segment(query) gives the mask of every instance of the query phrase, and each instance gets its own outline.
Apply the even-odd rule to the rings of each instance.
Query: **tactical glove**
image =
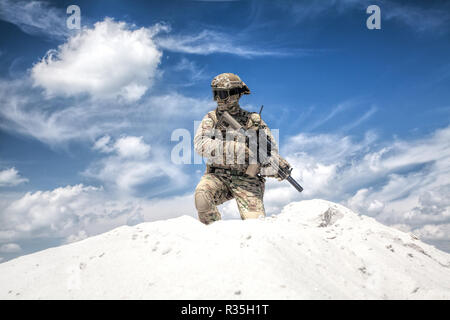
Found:
[[[271,177],[275,178],[279,181],[281,181],[285,179],[285,177],[281,177],[280,172],[278,172],[267,163],[262,166],[260,172],[262,176],[267,177]],[[281,156],[277,155],[272,155],[272,157],[278,157],[274,160],[278,160],[278,165],[280,169],[281,170],[286,171],[290,171],[291,165],[284,159]]]

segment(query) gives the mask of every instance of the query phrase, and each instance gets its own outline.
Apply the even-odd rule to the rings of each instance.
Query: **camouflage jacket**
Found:
[[[212,166],[220,168],[237,170],[241,172],[245,172],[249,164],[236,161],[239,152],[245,152],[246,145],[242,138],[235,137],[234,139],[223,139],[224,131],[233,132],[232,128],[227,128],[222,125],[218,125],[220,115],[218,109],[208,112],[201,122],[194,137],[194,148],[197,153],[203,157],[208,159],[207,166]],[[277,145],[273,136],[265,122],[263,121],[258,113],[249,112],[239,108],[239,111],[232,116],[243,126],[245,130],[263,130],[268,139],[270,139],[272,146],[271,153],[278,155]],[[269,168],[262,168],[261,173],[266,176],[270,176],[276,174],[270,172]]]

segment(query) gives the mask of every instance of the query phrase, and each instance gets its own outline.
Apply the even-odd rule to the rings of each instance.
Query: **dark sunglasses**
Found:
[[[236,95],[244,91],[240,88],[234,88],[232,89],[227,90],[223,89],[213,89],[213,96],[214,100],[217,100],[217,98],[224,99],[228,98],[230,96]]]

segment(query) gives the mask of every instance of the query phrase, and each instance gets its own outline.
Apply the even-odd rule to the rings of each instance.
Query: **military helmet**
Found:
[[[250,94],[250,90],[244,82],[236,75],[232,73],[223,73],[218,75],[212,80],[211,85],[213,91],[214,99],[217,96],[222,99],[230,95],[238,94]]]

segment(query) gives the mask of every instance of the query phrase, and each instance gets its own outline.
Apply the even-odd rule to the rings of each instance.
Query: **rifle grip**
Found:
[[[246,174],[252,177],[255,177],[258,173],[260,168],[258,164],[250,164],[247,169],[246,172]]]

